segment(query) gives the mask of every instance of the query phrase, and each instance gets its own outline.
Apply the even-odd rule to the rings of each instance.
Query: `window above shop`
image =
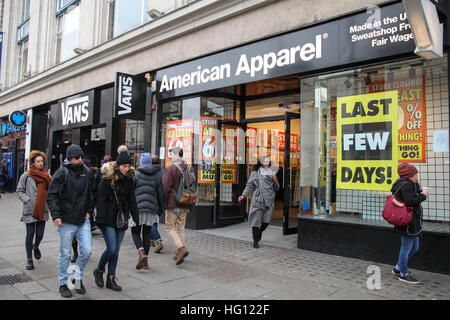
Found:
[[[56,0],[56,16],[58,16],[62,14],[72,5],[74,5],[81,1],[79,0]]]
[[[20,43],[28,38],[30,25],[30,1],[32,0],[22,0],[21,9],[21,16],[20,23],[17,28],[17,43]]]
[[[110,19],[108,36],[111,39],[136,28],[142,25],[166,15],[195,1],[193,0],[109,0],[109,15]]]
[[[66,7],[63,13],[58,16],[57,26],[57,30],[56,59],[56,63],[60,63],[73,57],[77,54],[73,51],[77,47],[78,41],[78,37],[80,25],[80,5],[75,6],[70,8]]]

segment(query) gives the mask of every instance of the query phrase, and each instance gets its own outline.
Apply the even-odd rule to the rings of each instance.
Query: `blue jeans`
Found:
[[[101,228],[102,233],[103,233],[106,245],[106,249],[103,253],[101,257],[98,265],[98,269],[103,271],[108,263],[108,275],[115,275],[116,269],[118,262],[120,247],[126,231],[115,230],[117,229],[107,226]]]
[[[89,219],[87,219],[82,226],[78,226],[70,224],[64,223],[58,229],[60,246],[60,250],[58,259],[59,279],[59,285],[61,286],[67,284],[68,280],[68,270],[71,258],[72,240],[75,237],[80,247],[80,252],[76,262],[76,266],[73,271],[73,279],[81,279],[84,270],[87,264],[92,251],[92,240],[91,227]]]
[[[156,223],[155,222],[151,228],[151,238],[153,241],[160,242],[162,241],[161,237],[158,230],[158,224]]]
[[[409,236],[401,236],[401,247],[397,264],[396,269],[400,271],[401,276],[406,276],[409,274],[408,269],[408,261],[414,254],[418,252],[419,248],[419,237],[417,236],[413,237]]]

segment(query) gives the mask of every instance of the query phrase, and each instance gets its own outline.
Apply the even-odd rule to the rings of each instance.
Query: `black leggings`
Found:
[[[131,228],[132,238],[134,242],[137,249],[144,248],[144,252],[147,256],[150,250],[151,232],[151,226],[144,225],[140,225]],[[141,236],[141,229],[142,231],[142,239]]]
[[[30,223],[26,224],[26,232],[27,230],[25,246],[26,245],[27,258],[30,259],[28,260],[32,259],[32,251],[33,247],[38,248],[40,243],[42,240],[44,235],[45,225],[46,221],[39,221],[41,222]],[[33,241],[34,237],[35,239],[34,245],[33,246]]]

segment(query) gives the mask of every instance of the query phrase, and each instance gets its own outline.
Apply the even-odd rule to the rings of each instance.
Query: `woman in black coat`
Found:
[[[429,193],[429,189],[422,190],[418,182],[418,172],[415,167],[407,163],[401,163],[398,167],[398,173],[400,177],[394,184],[391,190],[393,194],[397,192],[396,198],[405,203],[406,206],[413,207],[413,214],[410,223],[404,227],[394,227],[394,230],[401,235],[401,247],[397,264],[392,271],[393,274],[399,276],[399,280],[404,282],[416,284],[420,282],[412,277],[408,270],[408,261],[419,249],[419,236],[422,232],[423,214],[421,203],[427,199]]]
[[[108,271],[106,287],[116,291],[121,291],[121,287],[117,285],[115,274],[121,244],[128,226],[128,220],[131,216],[136,223],[139,223],[139,217],[137,211],[134,180],[134,171],[130,168],[131,160],[126,152],[121,152],[115,163],[112,163],[109,173],[102,178],[97,190],[97,208],[96,223],[103,233],[106,244],[106,249],[103,253],[99,262],[98,267],[94,271],[95,282],[100,287],[104,287],[103,276],[106,264],[108,264]],[[117,217],[118,218],[119,212],[123,212],[124,216],[124,222],[123,226],[118,225]]]
[[[163,172],[160,166],[158,156],[151,157],[151,153],[142,153],[140,161],[141,166],[137,170],[135,183],[136,187],[135,191],[140,223],[132,228],[132,237],[139,255],[136,269],[148,269],[148,255],[150,248],[150,240],[152,239],[156,244],[155,253],[160,252],[163,248],[162,240],[157,228],[159,221],[159,217],[164,211],[164,192],[162,182]],[[156,163],[152,163],[154,159]]]

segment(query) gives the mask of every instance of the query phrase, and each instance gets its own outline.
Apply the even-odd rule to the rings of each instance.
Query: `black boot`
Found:
[[[97,267],[93,272],[95,280],[96,285],[102,288],[104,287],[104,282],[103,275],[104,271],[100,271]]]
[[[252,227],[253,242],[253,247],[255,248],[259,248],[258,241],[259,243],[259,228],[255,227]]]
[[[26,269],[28,270],[32,270],[34,269],[33,260],[27,260],[27,261]]]
[[[116,277],[113,275],[108,275],[107,277],[106,288],[111,289],[115,291],[121,291],[122,289],[116,282]]]
[[[266,229],[269,225],[269,223],[262,223],[260,228],[259,229],[258,239],[260,240],[258,240],[259,242],[262,238],[262,234]]]

